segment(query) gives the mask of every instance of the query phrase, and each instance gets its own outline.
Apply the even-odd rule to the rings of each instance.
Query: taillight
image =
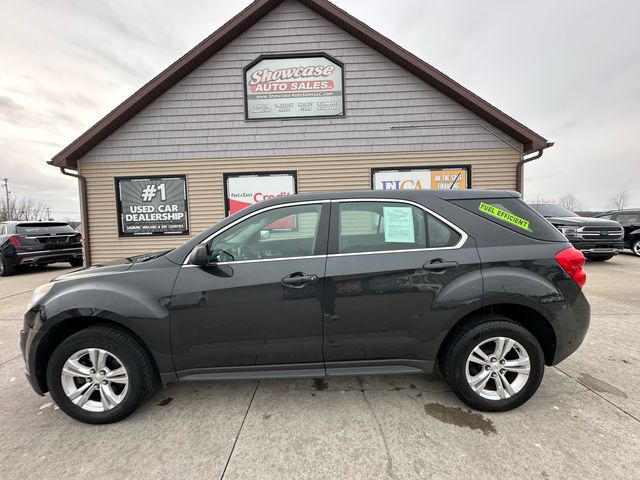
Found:
[[[9,236],[9,241],[14,247],[18,246],[22,246],[22,243],[18,235],[13,235]]]
[[[581,252],[572,247],[559,251],[555,256],[556,261],[577,285],[582,288],[586,282],[586,274],[582,268],[585,262],[585,257]]]

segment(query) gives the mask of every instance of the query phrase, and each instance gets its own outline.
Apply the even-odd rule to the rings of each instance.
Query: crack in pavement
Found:
[[[597,391],[566,372],[556,366],[552,368],[554,368],[566,376],[572,379],[577,383],[581,385],[591,392],[605,401],[614,407],[634,420],[640,423],[640,419],[635,416],[631,413],[627,411],[623,408],[607,398]]]
[[[34,289],[30,289],[21,292],[15,293],[8,295],[0,297],[0,300],[6,299],[15,296],[20,295],[34,291],[32,290]]]
[[[377,425],[377,428],[383,443],[386,454],[387,465],[386,467],[387,475],[393,479],[397,478],[394,472],[393,467],[393,462],[390,450],[388,444],[386,436],[381,423],[369,400],[366,395],[363,381],[358,377],[355,378],[362,387],[360,390],[367,405]]]
[[[221,480],[223,479],[225,475],[236,446],[238,440],[251,407],[259,386],[260,384],[260,380],[257,380],[256,386],[252,395],[248,406],[246,410],[238,431],[235,438],[230,452],[226,462],[222,473],[220,479]]]
[[[23,355],[19,354],[9,359],[2,362],[0,362],[0,366],[2,366],[10,362],[20,358]]]

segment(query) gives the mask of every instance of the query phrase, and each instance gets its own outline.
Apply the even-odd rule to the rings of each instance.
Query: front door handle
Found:
[[[302,272],[297,272],[289,275],[283,278],[281,282],[283,286],[291,288],[301,288],[305,286],[318,280],[318,275],[309,275]]]
[[[457,267],[460,265],[454,261],[445,261],[442,259],[435,259],[429,262],[428,262],[423,265],[423,269],[432,271],[437,272],[441,271],[442,272],[448,269]]]

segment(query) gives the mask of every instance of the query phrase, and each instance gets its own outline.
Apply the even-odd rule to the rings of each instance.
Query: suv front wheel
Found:
[[[135,338],[121,330],[105,326],[96,326],[82,330],[64,340],[55,350],[49,360],[46,373],[48,386],[52,397],[61,410],[73,418],[82,422],[96,424],[112,423],[123,419],[132,413],[152,391],[154,383],[154,371],[150,360],[144,349]]]
[[[543,351],[537,339],[530,331],[505,317],[497,315],[481,315],[457,330],[447,344],[440,358],[441,370],[446,381],[458,397],[470,407],[483,411],[507,411],[522,405],[533,396],[542,381],[545,366]]]

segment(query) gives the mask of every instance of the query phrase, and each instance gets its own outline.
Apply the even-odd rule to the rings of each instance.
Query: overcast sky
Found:
[[[577,1],[538,0],[532,3],[509,0],[462,1],[436,0],[335,0],[336,4],[556,144],[542,158],[526,166],[525,187],[527,199],[556,199],[572,191],[586,209],[607,209],[612,195],[627,189],[635,206],[640,206],[640,160],[634,140],[640,133],[640,45],[637,22],[640,17],[640,1]],[[0,177],[9,177],[11,190],[17,195],[30,196],[49,204],[55,218],[79,218],[77,183],[45,162],[176,59],[251,2],[247,1],[211,0],[120,0],[116,1],[46,0],[0,0]]]

